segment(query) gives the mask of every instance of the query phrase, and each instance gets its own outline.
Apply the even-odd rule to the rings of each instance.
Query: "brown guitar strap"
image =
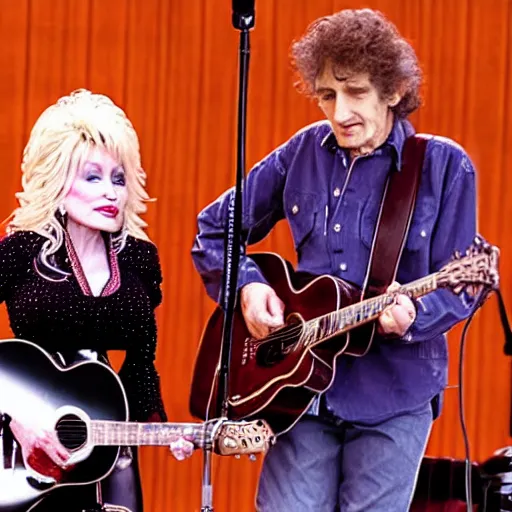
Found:
[[[368,298],[385,293],[388,286],[395,280],[398,267],[410,226],[421,176],[426,147],[431,135],[417,134],[406,139],[403,150],[402,159],[402,167],[400,171],[394,170],[390,174],[384,194],[379,216],[373,239],[372,250],[368,267],[367,280],[363,289],[363,298]]]

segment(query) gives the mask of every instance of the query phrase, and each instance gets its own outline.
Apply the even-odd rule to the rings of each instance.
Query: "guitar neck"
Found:
[[[146,445],[157,446],[168,446],[173,442],[183,437],[194,444],[198,448],[203,448],[206,444],[211,442],[211,432],[212,426],[192,423],[147,423],[125,422],[95,420],[91,421],[90,438],[91,443],[97,446],[142,446]]]
[[[333,336],[344,333],[361,325],[377,319],[387,306],[393,304],[395,298],[395,293],[387,293],[368,299],[362,301],[315,319],[308,322],[309,334],[308,344],[315,344]],[[431,292],[437,289],[437,272],[402,286],[397,291],[406,294],[414,298],[418,298]]]

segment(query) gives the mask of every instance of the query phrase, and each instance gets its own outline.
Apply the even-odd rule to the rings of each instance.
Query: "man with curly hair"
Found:
[[[383,15],[370,9],[347,10],[316,20],[292,47],[292,61],[299,75],[301,91],[315,98],[327,120],[307,126],[261,161],[249,173],[244,192],[243,236],[248,245],[262,240],[279,220],[286,218],[292,230],[300,270],[315,274],[329,274],[363,287],[379,210],[388,177],[402,168],[402,152],[406,139],[415,133],[406,117],[419,107],[420,68],[414,50]],[[476,301],[466,295],[457,296],[446,290],[437,290],[415,303],[405,295],[398,295],[397,302],[382,313],[377,323],[379,334],[365,357],[338,356],[334,382],[292,429],[280,436],[264,461],[257,497],[257,509],[265,512],[406,511],[410,506],[418,470],[434,419],[439,415],[443,390],[447,381],[447,350],[445,332],[472,312]],[[463,148],[446,138],[434,137],[428,141],[415,208],[397,273],[398,282],[406,283],[439,270],[457,250],[466,251],[476,234],[475,170]],[[241,255],[239,286],[242,312],[250,333],[259,339],[283,324],[283,304],[249,255]],[[199,230],[193,250],[194,262],[212,299],[219,301],[223,259],[223,243],[230,193],[206,207],[198,216]]]

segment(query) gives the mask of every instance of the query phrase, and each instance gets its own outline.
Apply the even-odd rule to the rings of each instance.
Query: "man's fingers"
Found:
[[[407,314],[410,319],[414,320],[416,316],[416,309],[411,299],[405,295],[401,294],[397,296],[397,304],[402,308],[395,308],[394,311],[403,309]]]
[[[265,337],[266,337],[269,332],[269,328],[263,324],[256,322],[247,322],[247,326],[250,333],[255,339],[261,339]]]
[[[268,317],[269,315],[268,324],[274,327],[283,325],[284,321],[283,315],[284,313],[284,304],[277,295],[272,295],[268,301]]]
[[[400,284],[397,282],[395,281],[387,288],[387,292],[390,293],[391,293],[398,290],[400,288]]]
[[[381,315],[379,319],[380,324],[383,331],[387,334],[393,332],[397,327],[394,316],[391,312],[391,309],[386,309]]]
[[[416,317],[416,310],[410,298],[406,296],[399,295],[397,298],[397,304],[386,308],[380,316],[379,319],[380,328],[384,334],[396,334],[400,336],[403,335],[414,321]]]
[[[410,312],[405,309],[406,308],[401,307],[397,307],[393,309],[392,314],[395,321],[397,325],[402,326],[408,326],[413,318],[411,315],[415,314]]]
[[[269,301],[269,308],[263,307],[254,308],[250,313],[246,315],[246,321],[250,332],[254,337],[259,338],[265,337],[274,329],[283,325],[283,314],[279,299],[275,297],[276,301]]]

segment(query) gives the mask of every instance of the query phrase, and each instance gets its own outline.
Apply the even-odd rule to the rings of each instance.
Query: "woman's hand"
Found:
[[[195,448],[193,443],[189,441],[182,437],[175,441],[170,443],[170,448],[171,452],[175,458],[179,461],[184,460],[192,455]]]
[[[24,459],[33,470],[42,475],[53,478],[58,481],[62,478],[63,470],[70,468],[68,462],[71,455],[68,451],[59,441],[55,431],[44,428],[32,421],[28,420],[21,421],[13,418],[9,424],[11,431],[21,447]]]

